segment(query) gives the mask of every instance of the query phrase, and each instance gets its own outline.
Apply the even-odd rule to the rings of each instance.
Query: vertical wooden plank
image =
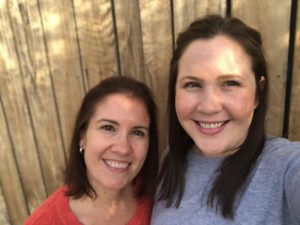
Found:
[[[62,170],[65,163],[64,154],[61,150],[62,147],[61,136],[59,131],[57,113],[53,96],[53,88],[50,76],[49,65],[46,52],[43,33],[43,29],[38,6],[35,1],[19,1],[12,12],[13,26],[14,34],[18,45],[16,46],[20,62],[21,70],[23,77],[25,91],[30,110],[31,117],[35,133],[35,138],[38,148],[42,171],[44,175],[47,193],[50,193],[61,184]]]
[[[0,141],[1,145],[0,158],[1,159],[0,166],[0,224],[8,224],[10,220],[14,224],[21,224],[24,219],[28,216],[27,205],[25,201],[25,197],[22,188],[20,177],[16,163],[13,146],[11,142],[11,134],[8,129],[6,119],[1,94],[0,97]],[[1,65],[2,63],[0,59],[0,72],[2,75]],[[10,214],[10,218],[8,217]],[[18,208],[16,206],[17,204]]]
[[[297,141],[300,141],[300,109],[299,105],[300,101],[300,4],[298,0],[297,12],[296,29],[296,31],[294,57],[293,75],[292,80],[291,100],[291,104],[289,122],[289,139]]]
[[[269,68],[270,88],[269,108],[267,118],[267,129],[269,134],[280,136],[282,135],[283,123],[285,87],[288,47],[291,0],[282,1],[272,0],[254,0],[250,1],[232,0],[232,15],[241,19],[249,25],[257,29],[261,32],[262,36]]]
[[[28,215],[27,208],[20,178],[13,151],[14,150],[12,146],[7,124],[5,120],[2,100],[0,95],[0,141],[1,145],[0,158],[1,159],[0,166],[0,182],[1,186],[0,199],[0,224],[8,224],[10,220],[14,224],[21,224]],[[8,217],[10,214],[10,218]]]
[[[47,194],[53,192],[57,187],[61,185],[62,179],[62,174],[65,164],[65,156],[62,150],[63,146],[59,124],[57,110],[54,97],[53,86],[47,53],[45,46],[43,30],[43,25],[41,19],[39,6],[35,0],[26,1],[21,0],[11,5],[11,13],[13,32],[17,43],[16,48],[19,60],[24,87],[28,103],[34,131],[35,139],[38,149],[39,157]],[[31,154],[29,149],[26,154]],[[44,183],[40,180],[40,186]]]
[[[86,86],[89,88],[97,84],[101,80],[107,77],[116,75],[118,70],[117,63],[114,30],[111,5],[110,0],[92,0],[88,1],[84,0],[74,0],[75,15],[77,24],[81,56],[83,64],[83,68],[86,79]]]
[[[132,1],[114,0],[117,32],[119,45],[121,74],[124,75],[131,76],[141,81],[145,81],[145,68],[143,47],[141,23],[140,16],[139,1]]]
[[[38,158],[36,145],[32,128],[31,116],[28,110],[27,99],[25,95],[23,82],[19,65],[19,60],[15,51],[16,41],[13,34],[11,25],[12,21],[12,14],[17,15],[19,11],[16,2],[1,2],[0,7],[0,78],[1,110],[5,109],[7,128],[11,134],[11,144],[7,139],[8,133],[2,133],[7,132],[3,120],[4,111],[0,113],[2,118],[1,126],[2,147],[0,160],[1,168],[1,180],[4,179],[6,180],[1,182],[4,193],[7,197],[7,201],[8,209],[14,220],[26,216],[26,209],[21,188],[21,183],[27,198],[28,207],[31,211],[39,205],[46,195],[42,181],[43,181],[40,165]],[[19,167],[20,178],[18,178],[17,169]],[[14,150],[16,158],[13,158],[12,150]],[[5,171],[9,171],[12,175],[9,174]],[[17,165],[14,164],[16,159]]]
[[[8,216],[8,212],[5,200],[3,194],[2,188],[0,185],[0,224],[3,225],[10,225],[9,217]]]
[[[182,31],[184,29],[194,20],[199,17],[203,16],[207,14],[218,14],[225,15],[226,11],[226,0],[191,0],[187,1],[177,0],[173,0],[174,14],[174,28],[175,38],[177,37],[178,33]]]
[[[171,58],[172,50],[172,28],[170,4],[163,0],[154,0],[150,1],[146,0],[140,0],[140,11],[142,34],[143,54],[145,65],[145,74],[140,74],[145,76],[145,82],[152,88],[159,111],[159,118],[160,142],[161,150],[165,150],[166,137],[167,133],[166,129],[167,121],[166,115],[167,105],[167,94],[168,80],[169,62]],[[136,47],[136,44],[132,45]]]
[[[55,98],[59,116],[59,120],[61,127],[64,144],[64,150],[68,149],[71,138],[74,121],[82,99],[84,95],[84,83],[81,71],[81,64],[79,52],[79,47],[77,43],[77,38],[72,1],[68,0],[62,0],[56,1],[54,5],[52,0],[40,0],[40,7],[47,50],[47,56],[49,60],[51,78],[53,83]],[[57,147],[57,151],[61,151],[63,150]]]

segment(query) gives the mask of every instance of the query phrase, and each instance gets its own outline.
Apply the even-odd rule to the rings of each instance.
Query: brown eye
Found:
[[[104,125],[99,128],[106,131],[115,131],[115,128],[111,125]]]

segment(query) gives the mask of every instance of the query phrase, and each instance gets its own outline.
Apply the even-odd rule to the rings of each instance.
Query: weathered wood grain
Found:
[[[6,204],[3,193],[1,186],[0,187],[0,224],[3,225],[10,225],[10,224],[7,207]]]
[[[5,109],[7,126],[2,122],[1,131],[2,130],[1,136],[4,140],[2,148],[5,151],[0,153],[6,154],[0,158],[1,162],[1,167],[3,171],[11,171],[13,177],[18,175],[15,168],[19,168],[20,177],[10,178],[7,173],[3,173],[1,179],[5,179],[5,182],[2,182],[2,187],[7,199],[7,203],[8,209],[11,214],[11,219],[15,221],[20,214],[22,219],[25,217],[27,207],[31,210],[37,207],[46,196],[45,189],[38,156],[29,108],[19,65],[20,63],[18,56],[15,51],[17,43],[11,25],[14,19],[11,15],[12,11],[18,11],[16,1],[9,4],[0,4],[0,49],[0,87],[1,99],[2,103],[1,110]],[[20,186],[22,182],[28,206],[24,207],[24,200],[22,200],[22,192]],[[11,135],[11,143],[6,139],[9,132]],[[4,110],[1,114],[4,121]],[[14,153],[16,158],[13,158]]]
[[[281,136],[283,127],[284,104],[285,94],[285,85],[289,35],[290,12],[291,6],[291,0],[284,1],[270,0],[257,0],[247,1],[233,0],[232,3],[233,8],[232,10],[232,14],[246,22],[248,25],[252,26],[260,31],[262,35],[264,45],[269,68],[270,91],[269,106],[267,117],[267,129],[269,134]]]
[[[185,29],[189,24],[190,23],[197,18],[203,16],[207,14],[218,14],[225,15],[226,9],[226,0],[191,0],[187,1],[177,0],[173,0],[174,10],[174,28],[175,38],[177,37],[178,33]]]
[[[291,99],[290,103],[291,103],[289,122],[289,139],[297,141],[300,141],[300,105],[300,52],[300,4],[298,0],[297,12],[296,29],[295,43],[293,72],[292,81]]]
[[[116,25],[119,46],[120,62],[121,74],[124,75],[133,77],[141,81],[145,81],[146,77],[144,57],[143,47],[142,32],[140,16],[139,1],[132,1],[114,0],[115,9]]]
[[[112,11],[111,0],[74,0],[75,16],[79,41],[82,62],[83,64],[83,70],[86,83],[86,89],[91,88],[104,78],[118,74],[118,67],[116,55],[116,40],[114,35],[114,31]]]
[[[58,112],[59,126],[60,126],[63,139],[65,152],[67,151],[70,143],[74,121],[82,99],[84,95],[84,82],[82,74],[82,68],[75,24],[75,20],[72,1],[68,0],[57,0],[54,5],[52,0],[39,0],[39,8],[41,12],[42,25],[45,39],[46,51],[47,57],[49,61],[50,76],[53,87],[55,105]],[[58,145],[56,151],[64,151]]]
[[[51,79],[51,71],[44,38],[42,18],[41,18],[39,5],[33,1],[19,1],[11,7],[10,14],[12,21],[12,25],[14,36],[16,40],[16,49],[18,56],[24,89],[29,108],[35,139],[39,155],[40,164],[44,178],[46,193],[49,194],[54,191],[57,187],[61,185],[62,179],[62,174],[65,164],[65,156],[62,150],[63,146],[62,137],[58,121],[58,116],[53,89],[53,83]],[[43,185],[43,181],[40,179],[40,185]]]
[[[171,58],[172,50],[172,31],[171,12],[170,5],[163,0],[154,0],[150,1],[146,0],[140,0],[140,15],[142,35],[145,81],[152,90],[159,110],[159,121],[160,141],[161,151],[165,149],[166,139],[167,131],[166,133],[167,120],[166,116],[167,102],[168,73],[169,69],[169,62]]]
[[[61,185],[62,179],[62,174],[65,164],[65,157],[63,149],[62,136],[60,130],[58,117],[53,88],[53,83],[51,79],[51,71],[45,43],[43,25],[40,13],[40,7],[33,1],[19,1],[18,4],[11,8],[12,25],[15,38],[16,38],[16,46],[24,88],[33,126],[33,130],[39,154],[40,164],[44,178],[46,193],[49,194],[54,191],[57,187]],[[41,179],[40,184],[44,184]]]
[[[152,89],[159,108],[160,121],[159,126],[162,151],[165,147],[166,125],[167,88],[169,63],[172,52],[173,42],[179,32],[196,18],[209,13],[225,14],[227,0],[193,0],[189,1],[139,0],[135,1],[109,0],[60,0],[56,1],[46,0],[11,0],[0,2],[0,144],[0,224],[19,225],[62,181],[63,169],[73,126],[74,118],[85,92],[104,78],[117,75],[129,75],[148,84]],[[246,1],[242,0],[232,0],[232,14],[261,31],[268,61],[271,83],[269,111],[267,120],[269,133],[281,136],[282,131],[284,100],[291,1],[261,0]],[[300,101],[299,50],[300,42],[298,13],[293,75],[289,133],[291,139],[300,141],[300,113],[298,105]]]
[[[1,145],[0,158],[0,182],[1,186],[0,199],[0,224],[8,224],[10,220],[14,224],[20,224],[28,215],[26,200],[23,192],[20,174],[17,167],[16,160],[14,156],[14,151],[13,146],[11,142],[11,134],[8,129],[4,111],[1,96],[0,98],[0,141]],[[9,214],[11,216],[8,218]]]

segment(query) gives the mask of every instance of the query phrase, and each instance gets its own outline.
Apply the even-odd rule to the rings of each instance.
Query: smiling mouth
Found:
[[[104,160],[105,163],[109,166],[116,169],[125,169],[129,167],[130,163],[126,162],[120,162],[112,160]]]
[[[215,122],[208,122],[210,123],[205,122],[195,121],[201,128],[208,129],[214,129],[222,127],[222,126],[228,122],[229,121]]]

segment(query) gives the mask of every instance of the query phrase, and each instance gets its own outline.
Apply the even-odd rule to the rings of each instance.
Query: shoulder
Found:
[[[153,198],[152,196],[149,196],[145,197],[139,197],[137,200],[137,206],[134,214],[130,221],[127,225],[149,225],[152,212],[153,204]]]
[[[295,141],[291,141],[285,138],[279,137],[268,136],[266,140],[265,148],[278,149],[286,149],[300,151],[300,142]]]
[[[261,161],[265,168],[267,168],[273,172],[273,174],[277,174],[276,178],[277,177],[282,177],[285,188],[290,193],[298,193],[300,196],[300,191],[298,191],[300,184],[300,142],[293,142],[288,140],[284,138],[268,138],[266,142],[264,150]]]
[[[61,187],[58,189],[53,193],[35,210],[25,221],[23,225],[48,224],[46,225],[53,224],[54,224],[54,220],[56,211],[56,205],[57,201],[63,202],[61,201],[67,201],[67,197],[65,195],[66,187],[64,186],[65,187]]]
[[[281,166],[281,171],[278,167],[278,173],[276,173],[277,177],[281,172],[283,175],[283,182],[284,193],[286,201],[286,206],[293,220],[298,222],[296,224],[300,223],[300,188],[299,190],[300,182],[300,142],[293,142],[283,138],[274,138],[267,141],[266,146],[266,150],[271,152],[273,156],[268,158],[271,158]]]
[[[290,162],[300,160],[300,142],[293,142],[288,140],[288,139],[277,137],[268,137],[266,141],[265,146],[263,152],[263,158],[270,159],[276,162],[281,163],[289,164]]]
[[[262,153],[258,160],[257,165],[255,170],[254,168],[254,176],[261,181],[258,183],[269,181],[275,182],[277,187],[281,186],[280,187],[284,189],[289,185],[294,182],[296,177],[300,177],[300,143],[290,141],[284,138],[280,138],[268,137],[267,139]]]

